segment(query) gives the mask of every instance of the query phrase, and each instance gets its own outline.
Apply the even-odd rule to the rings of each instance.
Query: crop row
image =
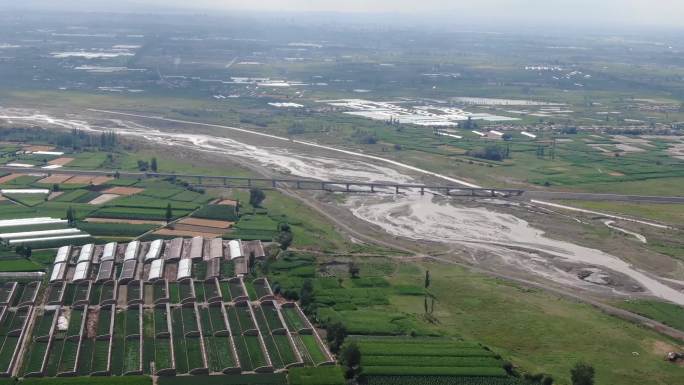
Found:
[[[479,377],[447,376],[386,376],[364,376],[360,382],[361,385],[413,385],[417,384],[432,385],[524,385],[525,383],[518,379],[513,377]]]
[[[428,376],[432,375],[439,376],[462,376],[485,377],[504,377],[508,375],[505,370],[501,368],[489,367],[424,367],[402,366],[370,366],[364,368],[364,375],[371,376],[377,375],[404,376]]]

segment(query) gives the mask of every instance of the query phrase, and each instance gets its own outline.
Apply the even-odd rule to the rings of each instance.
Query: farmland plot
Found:
[[[174,339],[174,349],[177,353],[176,360],[177,369],[179,373],[196,371],[206,368],[199,331],[196,313],[194,307],[174,307],[172,311],[172,323]],[[179,349],[185,349],[180,352]]]
[[[263,354],[258,344],[258,337],[254,335],[248,336],[243,334],[243,330],[253,329],[253,324],[251,324],[251,320],[249,320],[249,324],[242,326],[240,322],[236,308],[229,305],[226,309],[228,316],[232,334],[233,334],[241,366],[244,371],[250,371],[265,364],[265,359],[263,358]]]
[[[23,330],[28,319],[30,308],[26,307],[12,311],[6,310],[4,318],[0,324],[0,373],[7,372],[10,364],[14,355],[15,350],[20,340],[20,330]]]
[[[358,338],[356,341],[362,353],[362,364],[364,368],[364,375],[368,377],[379,376],[443,376],[466,377],[507,377],[506,372],[503,368],[503,363],[496,354],[475,343],[464,341],[437,339],[415,339],[411,340],[404,338]]]
[[[227,335],[216,335],[218,333],[226,330],[225,323],[221,311],[221,307],[214,306],[200,309],[200,316],[209,365],[210,370],[216,372],[223,371],[227,369],[235,367],[236,363],[234,359],[230,339]]]
[[[309,327],[308,322],[305,321],[296,307],[293,306],[281,307],[281,312],[286,322],[289,329],[293,332],[295,332]]]
[[[254,306],[253,311],[260,331],[272,362],[275,368],[283,368],[288,365],[297,362],[295,355],[290,345],[286,335],[273,335],[264,314],[261,306]],[[283,339],[279,339],[280,343],[276,343],[276,337],[286,337]],[[282,326],[280,328],[282,331]]]

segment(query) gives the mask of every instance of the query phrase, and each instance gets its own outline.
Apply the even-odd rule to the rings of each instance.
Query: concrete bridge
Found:
[[[58,174],[104,176],[141,179],[153,178],[182,180],[190,185],[203,188],[276,189],[282,188],[302,190],[311,190],[352,193],[390,193],[415,192],[423,194],[429,191],[451,196],[484,197],[498,197],[502,198],[519,196],[523,195],[524,190],[514,189],[482,188],[472,188],[455,185],[421,184],[406,184],[390,182],[323,181],[310,179],[292,178],[264,178],[191,174],[119,171],[115,170],[102,170],[48,169],[0,166],[2,172],[41,174]]]

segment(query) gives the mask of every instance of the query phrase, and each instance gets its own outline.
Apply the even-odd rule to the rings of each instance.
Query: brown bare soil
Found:
[[[618,172],[610,172],[609,175],[614,176],[624,176],[625,174]]]
[[[213,227],[199,226],[180,224],[175,224],[172,230],[181,231],[193,232],[200,233],[208,233],[213,234],[220,235],[224,234],[227,230]]]
[[[35,145],[31,146],[25,147],[25,150],[28,151],[32,152],[41,151],[52,151],[56,147],[52,146],[38,145]]]
[[[84,221],[94,223],[115,223],[138,224],[152,224],[163,225],[167,223],[163,221],[136,220],[133,220],[113,218],[86,218]]]
[[[184,218],[178,222],[179,224],[209,227],[224,229],[227,229],[233,226],[235,222],[204,219],[194,218]]]
[[[165,273],[164,277],[169,280],[171,281],[176,280],[177,276],[178,265],[175,263],[169,263],[165,264]]]
[[[100,185],[108,182],[114,178],[103,176],[97,176],[99,177],[92,178],[90,182],[91,183],[94,185]]]
[[[87,313],[86,328],[86,334],[88,338],[95,338],[97,333],[96,334],[97,329],[96,327],[97,325],[99,310],[89,310],[88,315]]]
[[[681,346],[679,347],[666,342],[657,340],[653,340],[651,343],[651,351],[656,354],[661,355],[664,357],[671,352],[678,352],[683,349]]]
[[[56,198],[64,193],[63,191],[56,191],[58,192],[53,192],[49,194],[48,199],[48,201],[52,200]]]
[[[42,179],[38,181],[38,183],[47,184],[56,184],[63,183],[73,177],[73,175],[65,174],[61,174],[59,175],[52,175]]]
[[[124,196],[128,196],[140,193],[144,191],[145,190],[141,188],[127,187],[113,187],[104,191],[103,192],[103,193],[108,194],[115,194]]]
[[[54,159],[48,162],[51,165],[59,165],[63,166],[66,165],[74,160],[74,158],[66,157],[62,157],[60,158]]]
[[[5,183],[6,183],[19,177],[25,175],[23,174],[11,174],[1,177],[0,178],[0,184]]]
[[[154,234],[162,235],[177,236],[181,237],[185,236],[189,237],[200,236],[207,238],[215,238],[221,234],[217,234],[202,232],[193,231],[175,230],[165,228],[154,232]]]
[[[72,177],[64,182],[64,183],[69,184],[89,184],[90,182],[93,178],[92,176],[86,176],[78,175]]]
[[[219,201],[215,204],[222,205],[226,205],[235,206],[237,205],[237,201],[229,199],[224,199]]]
[[[119,197],[119,195],[113,194],[103,194],[99,196],[88,202],[88,204],[93,205],[97,205],[106,203]]]

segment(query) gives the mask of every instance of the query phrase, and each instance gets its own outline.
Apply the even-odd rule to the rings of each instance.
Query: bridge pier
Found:
[[[247,180],[247,186],[250,187],[252,186],[252,181],[249,177]]]
[[[369,187],[371,188],[371,192],[374,193],[375,191],[375,187],[376,186],[372,185]]]
[[[301,182],[299,181],[296,182],[296,187],[297,189],[301,189]]]
[[[326,184],[325,182],[321,182],[321,190],[326,190]]]
[[[494,197],[496,196],[495,190],[493,188],[491,191],[491,196]]]
[[[276,188],[276,180],[274,179],[271,180],[272,188]]]
[[[223,180],[223,185],[226,186],[227,184],[227,178],[224,177]]]
[[[424,195],[424,187],[422,187],[421,186],[420,191],[421,196]]]
[[[397,184],[395,187],[395,194],[399,194],[399,187]]]
[[[346,185],[346,192],[350,192],[350,185],[348,182]]]
[[[449,196],[450,196],[450,192],[451,190],[450,188],[446,188],[446,195]]]

